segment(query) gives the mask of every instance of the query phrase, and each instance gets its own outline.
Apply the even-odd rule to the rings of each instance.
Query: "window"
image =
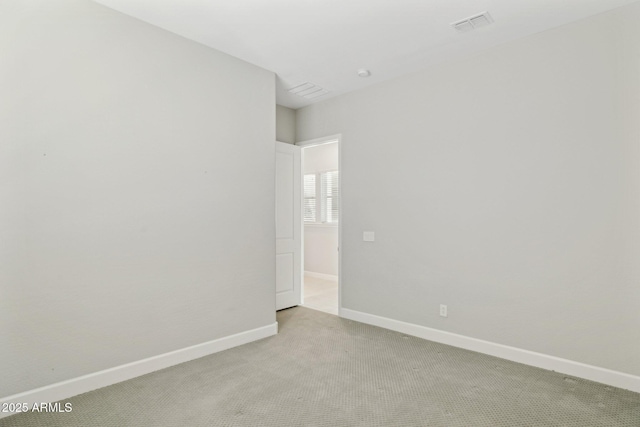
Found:
[[[317,215],[316,208],[316,174],[304,174],[304,204],[303,208],[304,222],[316,222]]]
[[[309,223],[316,223],[337,224],[339,212],[339,171],[328,171],[315,174],[304,174],[304,222]]]
[[[338,171],[329,171],[321,174],[322,198],[323,199],[321,204],[322,208],[322,222],[329,223],[338,223],[338,205],[339,201],[338,192]]]

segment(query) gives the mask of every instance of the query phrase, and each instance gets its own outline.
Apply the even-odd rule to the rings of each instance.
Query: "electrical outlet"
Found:
[[[440,316],[443,317],[448,317],[447,305],[441,304],[440,307]]]

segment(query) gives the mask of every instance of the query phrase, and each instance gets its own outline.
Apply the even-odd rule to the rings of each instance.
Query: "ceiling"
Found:
[[[277,76],[277,103],[294,109],[405,74],[426,68],[434,64],[472,54],[478,51],[637,1],[633,0],[94,0],[102,4],[274,72]],[[488,10],[494,22],[490,25],[464,33],[456,32],[449,24]],[[327,90],[327,94],[311,100],[289,93],[288,89],[306,82],[310,82]],[[362,68],[371,70],[371,77],[358,77],[357,70]]]

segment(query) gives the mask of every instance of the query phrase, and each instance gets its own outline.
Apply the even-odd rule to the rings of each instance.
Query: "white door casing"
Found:
[[[276,141],[275,177],[276,191],[276,211],[275,215],[276,221],[276,310],[279,310],[302,304],[302,211],[301,188],[302,175],[301,170],[301,151],[300,147]]]

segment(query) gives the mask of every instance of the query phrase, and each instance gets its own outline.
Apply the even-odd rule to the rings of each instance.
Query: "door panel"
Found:
[[[276,142],[276,261],[276,310],[282,309],[302,304],[302,231],[301,212],[302,208],[301,197],[301,151],[300,147],[284,143]]]
[[[280,294],[287,292],[294,292],[294,259],[293,254],[290,253],[276,254],[276,292]]]

